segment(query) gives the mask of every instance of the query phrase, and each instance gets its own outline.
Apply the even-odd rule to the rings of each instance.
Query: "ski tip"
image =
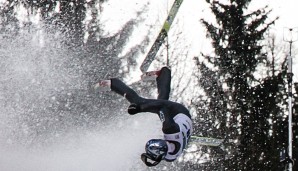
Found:
[[[207,137],[191,136],[191,143],[199,145],[210,146],[215,146],[213,147],[219,146],[223,143],[224,139],[211,138]]]

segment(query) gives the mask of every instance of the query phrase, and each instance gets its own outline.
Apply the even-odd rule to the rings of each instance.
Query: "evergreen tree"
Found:
[[[222,137],[226,139],[227,152],[233,155],[226,155],[225,168],[230,168],[227,170],[262,170],[267,169],[277,170],[279,146],[283,146],[284,140],[276,141],[284,129],[277,128],[275,124],[282,123],[283,111],[279,106],[283,100],[284,90],[279,88],[284,86],[284,71],[261,80],[257,80],[254,75],[257,71],[257,67],[261,64],[266,62],[267,54],[262,50],[263,46],[261,43],[264,38],[264,34],[275,21],[267,22],[267,18],[271,11],[266,7],[247,14],[245,12],[251,0],[231,0],[225,4],[218,1],[214,1],[206,0],[215,16],[217,24],[213,24],[203,19],[202,22],[207,29],[208,35],[211,39],[214,48],[215,56],[202,55],[209,62],[200,62],[198,59],[198,65],[201,73],[199,80],[208,97],[207,101],[208,107],[203,110],[198,107],[198,115],[209,117],[211,122],[207,121],[210,126],[208,128],[219,130],[217,131],[205,132],[211,136]],[[240,145],[234,144],[229,146],[229,140],[237,140]],[[277,130],[271,135],[273,125]],[[273,118],[273,122],[268,122]],[[276,150],[272,149],[273,145]]]
[[[19,29],[19,25],[18,20],[16,17],[16,13],[14,10],[13,2],[9,1],[6,2],[2,4],[0,2],[0,37],[1,39],[6,38],[11,38],[17,34],[18,34]]]
[[[294,85],[295,92],[294,97],[293,114],[293,128],[292,126],[293,132],[293,154],[292,158],[294,161],[293,171],[297,171],[298,169],[297,163],[295,166],[295,162],[296,164],[298,160],[298,82],[295,82]]]

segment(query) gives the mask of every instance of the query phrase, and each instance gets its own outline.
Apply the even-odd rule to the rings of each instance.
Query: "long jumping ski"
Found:
[[[140,69],[143,73],[147,71],[150,65],[151,64],[160,48],[160,47],[164,42],[168,32],[173,22],[180,7],[183,1],[184,0],[175,0],[170,10],[167,18],[158,36],[152,46],[140,67]]]
[[[219,146],[223,143],[224,139],[211,138],[207,137],[191,136],[190,141],[190,143],[193,143],[197,145],[209,146],[213,146],[214,147]]]

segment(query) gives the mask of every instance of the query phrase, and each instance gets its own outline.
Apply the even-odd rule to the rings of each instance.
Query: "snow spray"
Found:
[[[158,117],[153,114],[142,114],[131,116],[126,113],[126,109],[110,108],[104,114],[109,117],[103,121],[101,116],[105,110],[100,110],[92,103],[93,99],[85,93],[81,94],[71,90],[79,90],[86,91],[87,84],[82,73],[84,66],[79,64],[79,60],[74,60],[77,53],[62,45],[63,35],[56,31],[52,33],[40,29],[34,30],[24,29],[20,34],[12,36],[1,32],[0,55],[1,59],[0,90],[0,170],[7,171],[38,171],[42,170],[51,171],[65,171],[112,170],[144,170],[145,166],[140,160],[140,156],[144,151],[144,144],[151,138],[160,138],[161,133]],[[98,103],[105,102],[99,98]]]

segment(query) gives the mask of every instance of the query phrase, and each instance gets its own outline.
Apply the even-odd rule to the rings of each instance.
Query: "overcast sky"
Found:
[[[149,8],[146,13],[144,23],[139,25],[135,30],[134,34],[131,39],[132,39],[128,48],[138,43],[147,32],[148,26],[156,26],[156,35],[150,35],[151,37],[155,37],[160,29],[170,7],[174,0],[145,0],[141,1],[137,0],[124,0],[120,1],[116,0],[109,0],[104,6],[104,10],[102,18],[106,25],[106,30],[109,30],[110,34],[115,33],[125,22],[133,17],[136,17],[135,11],[140,10],[143,5],[149,2]],[[184,1],[177,15],[176,20],[174,23],[173,28],[177,27],[181,28],[181,31],[184,37],[184,44],[189,46],[190,51],[189,56],[198,56],[201,52],[211,48],[209,41],[205,37],[205,31],[200,22],[202,18],[212,21],[214,18],[205,0],[184,0]],[[268,5],[273,10],[267,21],[269,22],[278,16],[279,18],[275,25],[271,28],[271,32],[274,32],[278,37],[279,43],[287,43],[283,41],[284,32],[288,30],[287,28],[294,28],[298,27],[298,22],[297,18],[298,14],[297,8],[298,4],[298,0],[252,0],[252,1],[248,9],[250,12]],[[294,57],[293,64],[295,69],[297,64],[296,54],[291,53]],[[293,40],[298,40],[298,34],[294,34]],[[293,43],[294,49],[297,45],[298,41]],[[294,80],[298,80],[297,75]],[[171,40],[171,33],[169,37]],[[222,0],[224,3],[226,0]]]

